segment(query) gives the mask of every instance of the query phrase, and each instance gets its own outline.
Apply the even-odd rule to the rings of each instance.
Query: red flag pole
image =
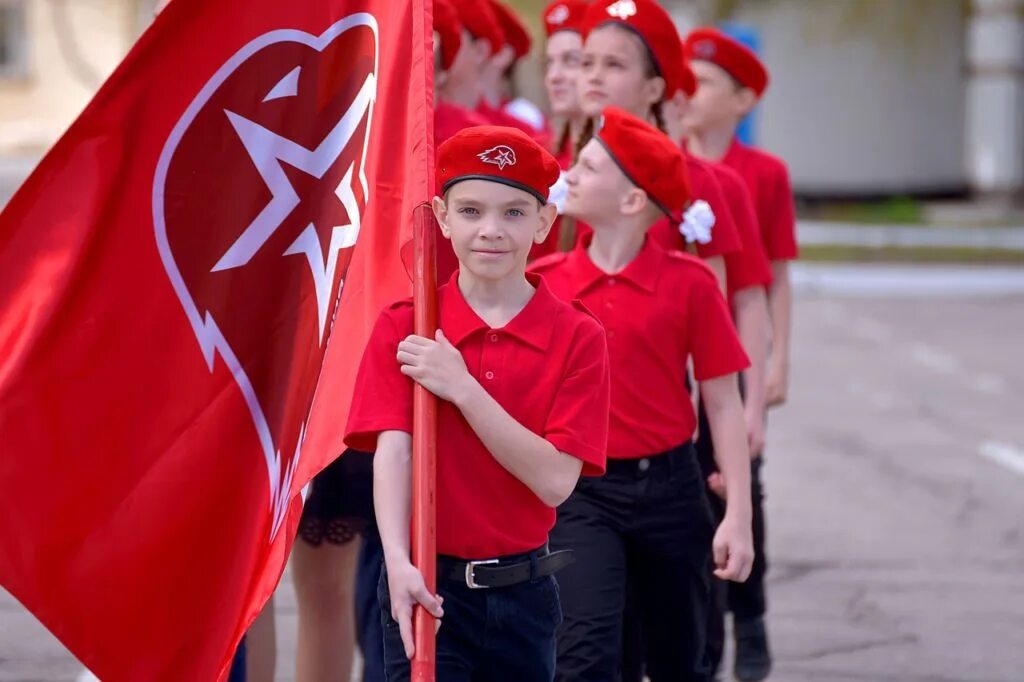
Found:
[[[436,424],[437,398],[417,383],[414,390],[413,416],[412,547],[413,564],[422,572],[428,591],[436,594]],[[437,229],[434,215],[429,205],[420,205],[414,211],[414,269],[413,284],[414,306],[414,334],[433,339],[437,326],[437,293],[435,255]],[[413,682],[433,682],[435,678],[436,629],[433,617],[423,607],[416,607],[414,619],[415,655],[411,664],[411,678]]]

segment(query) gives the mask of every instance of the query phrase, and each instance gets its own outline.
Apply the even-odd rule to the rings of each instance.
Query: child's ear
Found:
[[[666,88],[666,83],[664,79],[660,77],[655,77],[645,81],[644,87],[646,96],[651,106],[654,106],[663,99]]]
[[[448,209],[445,200],[439,196],[435,196],[432,201],[432,210],[439,225],[442,234],[446,239],[450,239],[450,230],[447,224],[448,214]]]
[[[757,106],[759,99],[755,92],[751,88],[744,87],[736,92],[737,102],[737,107],[741,115],[745,116],[751,112]]]
[[[491,57],[491,50],[490,41],[485,39],[477,39],[469,38],[471,48],[475,63],[482,66]]]
[[[630,216],[638,215],[645,210],[649,203],[648,195],[641,188],[633,187],[627,191],[620,203],[620,210],[623,215]]]
[[[558,215],[556,204],[548,203],[539,208],[539,216],[540,226],[534,237],[534,242],[538,244],[543,243],[550,233],[554,222]]]

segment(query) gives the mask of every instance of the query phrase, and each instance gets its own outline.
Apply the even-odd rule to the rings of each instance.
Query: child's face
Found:
[[[550,37],[546,46],[545,69],[545,85],[552,113],[556,116],[567,118],[578,116],[580,112],[579,94],[577,90],[577,83],[580,73],[582,57],[582,37],[574,31],[557,31]]]
[[[466,180],[456,184],[448,191],[446,199],[435,197],[433,207],[443,235],[451,241],[461,267],[480,279],[498,280],[523,274],[532,244],[544,241],[558,212],[553,204],[541,205],[537,199],[525,191],[487,180]]]
[[[649,78],[646,49],[639,37],[627,30],[610,24],[592,31],[584,42],[582,70],[577,83],[582,111],[589,117],[596,117],[609,105],[617,106],[643,119],[647,118],[652,106],[660,100],[665,86],[664,80],[659,77]]]
[[[730,124],[735,125],[745,116],[753,105],[752,93],[749,89],[738,87],[730,75],[720,67],[710,62],[696,60],[690,63],[698,82],[698,90],[690,100],[683,115],[683,123],[686,130],[698,133],[709,128]]]
[[[639,191],[618,167],[614,160],[600,142],[595,139],[587,143],[581,150],[577,162],[566,174],[568,189],[564,213],[589,222],[607,221],[611,217],[623,214],[624,203],[628,203],[631,195]]]
[[[463,88],[469,86],[476,89],[481,68],[486,61],[489,49],[486,41],[474,40],[468,32],[463,30],[459,49],[450,68],[445,75],[445,85],[449,85],[454,88]]]

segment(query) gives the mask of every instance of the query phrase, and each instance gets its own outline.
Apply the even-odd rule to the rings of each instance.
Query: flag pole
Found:
[[[412,542],[413,563],[421,571],[430,594],[436,594],[436,424],[437,398],[417,383],[414,389],[413,416]],[[414,334],[433,339],[437,326],[436,237],[437,228],[434,215],[429,204],[416,207],[414,214],[414,271],[413,284],[414,306]],[[431,682],[435,680],[436,634],[434,618],[422,607],[416,607],[414,613],[415,655],[411,664],[411,678],[413,682]]]

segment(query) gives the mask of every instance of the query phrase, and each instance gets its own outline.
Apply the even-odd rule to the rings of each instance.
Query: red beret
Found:
[[[665,134],[646,122],[616,107],[607,107],[603,112],[595,138],[608,152],[621,170],[634,185],[645,191],[652,202],[675,222],[681,222],[683,209],[690,203],[690,184],[685,162],[680,148]]]
[[[714,28],[702,28],[694,31],[685,39],[684,52],[689,60],[702,60],[716,64],[727,72],[742,85],[751,89],[760,97],[767,87],[769,80],[767,69],[755,53],[749,48],[733,38]]]
[[[497,0],[489,0],[503,35],[504,43],[512,47],[517,60],[529,55],[532,40],[529,33],[516,14],[509,8]]]
[[[441,144],[438,150],[438,178],[443,193],[462,180],[480,179],[501,183],[528,192],[546,204],[549,194],[549,189],[559,178],[560,168],[555,158],[545,149],[524,132],[515,128],[499,126],[476,126],[464,129]]]
[[[478,0],[449,0],[456,10],[461,24],[475,39],[484,39],[490,42],[492,56],[504,45],[504,37],[493,9],[489,2],[482,2]]]
[[[434,0],[433,7],[433,27],[440,37],[441,60],[442,69],[446,71],[451,68],[461,45],[461,35],[462,27],[459,21],[458,14],[448,0]]]
[[[583,0],[556,0],[548,5],[543,14],[546,32],[549,37],[558,31],[567,30],[582,33],[581,24],[589,4]]]
[[[616,23],[629,29],[639,36],[648,49],[660,74],[666,82],[664,98],[670,98],[679,88],[680,75],[679,70],[682,59],[682,43],[673,21],[665,9],[653,0],[599,0],[588,7],[582,25],[584,39],[593,30],[608,23]]]

